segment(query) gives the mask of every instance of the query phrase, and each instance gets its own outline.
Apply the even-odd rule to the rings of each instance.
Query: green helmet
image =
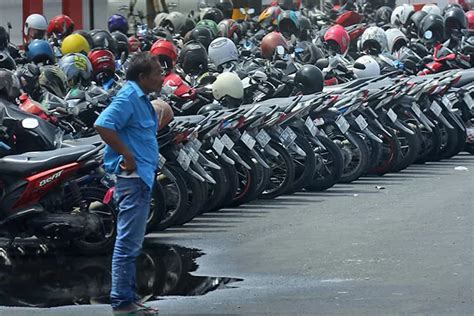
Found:
[[[211,32],[214,38],[217,37],[219,32],[218,25],[215,21],[207,19],[203,19],[196,24],[196,27],[201,26],[209,29]]]

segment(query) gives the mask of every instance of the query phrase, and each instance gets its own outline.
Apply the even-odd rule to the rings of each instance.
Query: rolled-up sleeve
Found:
[[[127,124],[134,112],[133,107],[133,99],[128,98],[126,94],[122,94],[115,97],[112,102],[99,116],[95,122],[95,125],[116,131],[121,130]]]

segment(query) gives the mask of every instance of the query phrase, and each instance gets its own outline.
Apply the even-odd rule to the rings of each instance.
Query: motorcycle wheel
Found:
[[[158,229],[155,227],[164,219],[166,212],[167,208],[166,207],[165,196],[163,188],[159,182],[156,180],[152,189],[152,197],[151,199],[149,215],[147,219],[147,227],[146,232],[149,233]]]
[[[257,187],[258,175],[256,171],[256,164],[247,152],[248,151],[237,146],[235,149],[244,162],[250,166],[250,170],[246,168],[242,165],[236,161],[235,163],[235,167],[238,175],[239,183],[238,189],[235,196],[232,198],[231,206],[238,206],[244,203],[248,203],[256,198],[255,194]]]
[[[225,194],[221,203],[222,208],[229,206],[234,196],[236,195],[239,188],[239,178],[235,166],[226,162],[220,157],[218,160],[221,167],[224,171],[226,176],[227,181],[227,185],[225,189]]]
[[[174,225],[183,225],[191,220],[199,214],[205,203],[207,198],[208,191],[206,182],[202,182],[197,179],[190,174],[181,170],[183,172],[183,176],[185,180],[188,185],[187,196],[188,196],[186,212],[182,213],[175,221]]]
[[[407,122],[400,122],[415,133],[413,135],[409,134],[401,130],[397,130],[396,134],[400,143],[400,157],[399,162],[393,171],[398,172],[406,168],[413,163],[416,159],[421,147],[421,134],[418,128],[415,124],[411,124]]]
[[[227,192],[227,188],[229,180],[226,175],[225,171],[223,169],[221,165],[221,169],[217,170],[212,168],[205,167],[206,171],[208,171],[213,179],[216,181],[216,184],[208,184],[207,187],[208,188],[206,196],[206,200],[204,204],[203,208],[200,213],[203,213],[209,211],[214,211],[219,209]],[[210,161],[218,165],[220,165],[219,161],[211,154],[203,153],[204,156]]]
[[[296,153],[290,152],[295,169],[295,174],[293,183],[291,189],[286,193],[291,193],[300,190],[311,183],[313,179],[316,170],[316,157],[313,148],[307,139],[303,135],[299,134],[295,141],[296,145],[297,145],[304,151],[306,156],[302,157]]]

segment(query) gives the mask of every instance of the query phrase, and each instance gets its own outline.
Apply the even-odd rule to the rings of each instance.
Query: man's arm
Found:
[[[95,125],[95,128],[100,136],[104,141],[107,144],[116,152],[124,156],[124,161],[121,165],[122,169],[129,172],[133,172],[136,168],[136,164],[133,155],[124,143],[120,139],[116,131],[101,126]]]

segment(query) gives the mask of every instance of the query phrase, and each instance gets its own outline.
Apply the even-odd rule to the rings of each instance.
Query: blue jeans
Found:
[[[136,301],[136,259],[141,251],[146,228],[146,223],[150,208],[151,192],[150,188],[139,178],[127,178],[117,177],[117,179],[114,196],[117,206],[118,213],[117,230],[117,236],[113,253],[112,262],[112,275],[111,304],[113,308],[118,308],[126,306]]]

